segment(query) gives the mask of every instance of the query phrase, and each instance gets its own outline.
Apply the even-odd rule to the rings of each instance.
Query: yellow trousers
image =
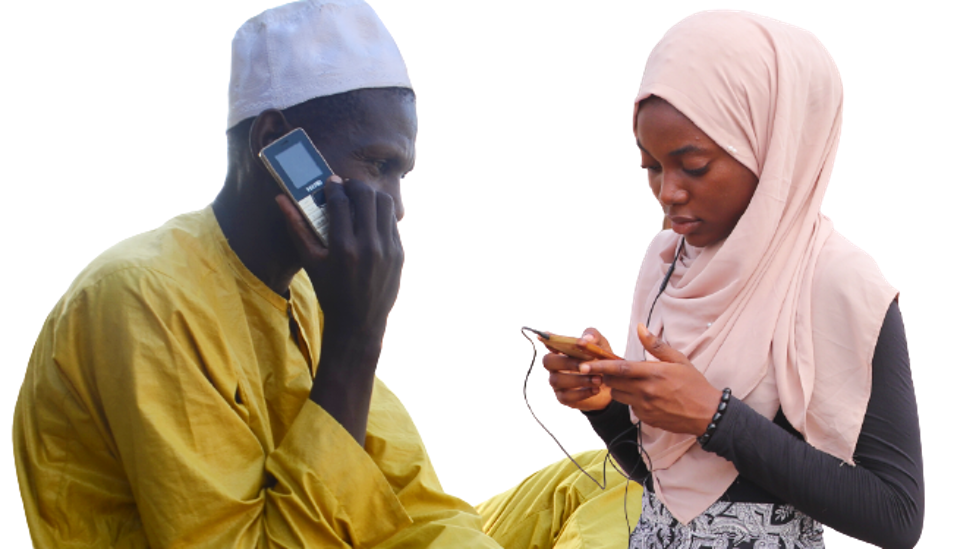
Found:
[[[507,492],[498,495],[476,506],[484,521],[484,531],[506,549],[566,549],[575,548],[598,549],[607,548],[626,549],[629,541],[628,515],[631,529],[635,527],[641,513],[642,486],[636,482],[629,482],[607,462],[606,467],[606,488],[602,489],[568,460],[562,460],[538,471]],[[605,450],[582,452],[572,457],[594,478],[603,481]]]

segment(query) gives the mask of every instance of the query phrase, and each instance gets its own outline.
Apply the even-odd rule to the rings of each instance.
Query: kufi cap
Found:
[[[373,9],[363,0],[302,0],[270,9],[244,23],[237,32],[232,42],[232,59],[229,95],[228,130],[239,122],[270,108],[284,109],[311,99],[364,88],[411,87],[405,64],[394,40]]]

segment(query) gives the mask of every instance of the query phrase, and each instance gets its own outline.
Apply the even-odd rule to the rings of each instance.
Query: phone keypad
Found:
[[[324,242],[327,243],[328,226],[329,228],[328,217],[325,208],[317,205],[311,195],[307,196],[298,203],[308,219],[319,234]]]

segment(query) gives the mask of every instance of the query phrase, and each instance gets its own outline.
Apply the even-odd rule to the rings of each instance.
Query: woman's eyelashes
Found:
[[[700,177],[705,175],[710,170],[710,164],[706,164],[697,168],[685,167],[679,168],[686,174],[692,177]],[[661,173],[664,170],[660,164],[642,164],[641,168],[655,174]]]

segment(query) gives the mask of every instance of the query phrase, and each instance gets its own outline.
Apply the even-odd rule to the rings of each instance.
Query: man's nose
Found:
[[[396,218],[398,222],[402,220],[405,214],[405,208],[402,200],[398,193],[394,198],[395,208],[395,212]]]

